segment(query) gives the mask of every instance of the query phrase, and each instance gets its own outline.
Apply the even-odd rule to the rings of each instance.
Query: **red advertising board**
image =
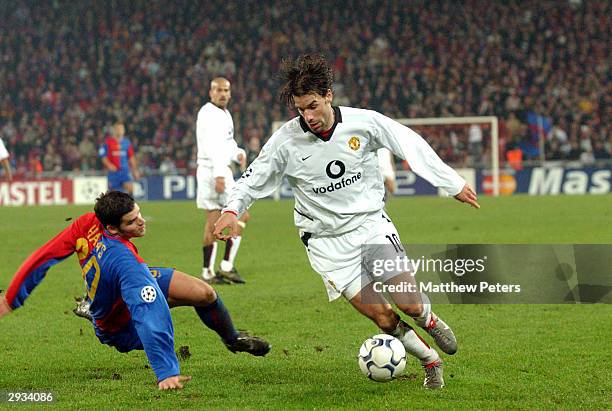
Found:
[[[26,180],[14,181],[10,183],[5,181],[0,182],[0,206],[17,206],[40,205],[64,205],[73,203],[73,181],[69,179],[42,179],[40,180]]]

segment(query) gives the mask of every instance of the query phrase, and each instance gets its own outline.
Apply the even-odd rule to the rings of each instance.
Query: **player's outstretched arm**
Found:
[[[0,295],[0,318],[8,314],[12,311],[10,306],[6,300],[7,299],[3,296],[5,295]]]
[[[183,389],[183,383],[191,380],[193,378],[190,376],[177,375],[178,376],[169,377],[163,380],[158,382],[158,386],[159,390]]]
[[[477,200],[477,196],[474,190],[470,186],[470,185],[466,183],[462,190],[458,194],[453,197],[459,201],[466,203],[477,209],[481,208]]]
[[[236,238],[238,234],[238,219],[235,213],[228,211],[224,211],[214,225],[214,229],[213,233],[216,238],[222,240],[226,240],[230,238]],[[223,234],[223,231],[229,227],[229,230],[227,234]]]

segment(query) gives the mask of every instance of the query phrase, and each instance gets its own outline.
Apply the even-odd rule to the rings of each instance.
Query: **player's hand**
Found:
[[[113,164],[109,164],[111,165],[108,165],[108,170],[111,172],[115,172],[119,169]]]
[[[4,295],[0,295],[0,318],[12,312],[12,310],[6,299]]]
[[[158,381],[158,386],[159,390],[183,389],[183,383],[191,380],[193,378],[190,376],[176,375],[178,376],[173,376],[165,379],[159,382]]]
[[[240,168],[241,171],[245,171],[246,169],[246,157],[243,153],[239,153],[237,157],[237,158]]]
[[[474,190],[466,183],[461,192],[453,197],[459,201],[466,203],[477,209],[481,208],[477,200],[477,196]]]
[[[136,180],[140,180],[141,176],[140,172],[138,171],[140,170],[134,169],[132,173],[133,174],[133,178]]]
[[[214,229],[213,233],[216,238],[222,240],[226,240],[230,238],[236,238],[238,235],[238,220],[237,216],[230,212],[222,213],[218,220],[214,224]],[[228,234],[223,234],[223,231],[228,228],[229,228]]]
[[[215,180],[215,191],[219,194],[221,194],[225,192],[225,178],[223,177],[216,177]]]

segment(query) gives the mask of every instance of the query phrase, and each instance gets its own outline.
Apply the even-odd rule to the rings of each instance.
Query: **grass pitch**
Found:
[[[186,345],[191,355],[181,361],[182,373],[194,376],[183,391],[158,392],[144,352],[121,354],[98,342],[89,323],[72,315],[73,297],[82,294],[80,270],[75,256],[53,268],[23,307],[0,321],[0,391],[54,391],[55,405],[62,408],[113,409],[156,408],[165,409],[244,408],[249,409],[408,409],[474,409],[609,408],[611,401],[610,342],[612,338],[612,307],[605,305],[439,305],[434,309],[452,326],[461,345],[456,356],[444,356],[446,389],[431,392],[421,389],[423,373],[411,358],[402,379],[385,384],[371,382],[359,373],[356,357],[360,343],[378,330],[343,301],[328,303],[322,281],[311,269],[292,223],[292,202],[259,201],[254,207],[237,263],[248,284],[217,287],[238,326],[268,339],[274,347],[266,358],[230,354],[211,331],[205,328],[191,308],[173,309],[176,349]],[[394,198],[387,208],[405,243],[612,243],[612,196],[583,196],[482,198],[480,211],[443,198]],[[198,276],[200,271],[203,216],[192,202],[142,203],[143,215],[149,218],[147,237],[135,241],[148,264],[171,266]],[[5,289],[16,268],[35,249],[68,224],[65,220],[88,210],[92,207],[54,207],[4,208],[0,208],[0,288]]]

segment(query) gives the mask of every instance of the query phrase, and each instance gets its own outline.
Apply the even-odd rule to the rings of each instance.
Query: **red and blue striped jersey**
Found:
[[[130,140],[124,137],[120,141],[113,137],[108,137],[100,148],[99,153],[99,157],[102,158],[106,157],[111,163],[117,167],[117,171],[129,171],[129,164],[128,160],[134,156],[134,150]]]
[[[68,227],[28,257],[15,274],[6,292],[6,300],[13,309],[20,307],[45,276],[49,268],[76,252],[82,269],[82,275],[87,284],[88,298],[91,302],[91,312],[96,334],[101,341],[110,341],[113,336],[126,330],[128,326],[134,326],[158,380],[179,374],[179,365],[174,349],[174,332],[168,304],[165,297],[133,243],[120,237],[113,236],[104,230],[94,213],[88,213],[81,216]]]

